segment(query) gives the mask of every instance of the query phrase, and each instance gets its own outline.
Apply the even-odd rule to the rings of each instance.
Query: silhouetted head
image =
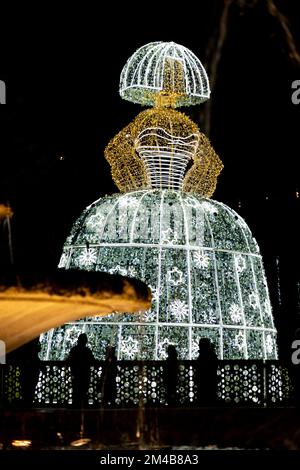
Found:
[[[88,341],[87,335],[84,333],[83,333],[79,335],[77,342],[78,346],[84,347],[84,345],[85,347]]]
[[[204,353],[212,351],[214,348],[214,347],[209,338],[204,337],[199,340],[199,349],[200,353]]]
[[[175,359],[177,359],[177,354],[176,347],[173,345],[169,345],[167,348],[167,350],[168,358]]]

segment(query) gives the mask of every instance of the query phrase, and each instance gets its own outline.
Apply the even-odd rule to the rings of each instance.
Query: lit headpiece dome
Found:
[[[172,42],[153,42],[139,48],[128,60],[122,71],[120,81],[120,94],[122,98],[132,102],[150,106],[155,105],[162,94],[166,97],[171,99],[173,107],[189,106],[199,104],[207,100],[210,95],[210,90],[208,78],[205,70],[201,62],[190,50],[185,47]]]

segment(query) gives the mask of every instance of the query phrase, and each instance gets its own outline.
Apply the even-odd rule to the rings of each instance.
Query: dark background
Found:
[[[66,14],[61,11],[36,10],[30,24],[22,20],[22,12],[18,11],[18,21],[1,40],[0,78],[7,85],[7,104],[0,107],[0,203],[9,203],[14,211],[12,229],[15,265],[9,268],[6,228],[0,227],[1,247],[0,270],[2,283],[12,282],[16,273],[23,284],[29,278],[38,281],[54,269],[59,259],[62,245],[73,222],[85,206],[102,195],[116,191],[103,152],[107,142],[142,110],[139,106],[121,100],[118,94],[120,72],[128,57],[140,46],[153,40],[174,41],[191,49],[209,68],[208,45],[217,35],[223,0],[203,0],[195,11],[191,5],[169,6],[169,11],[163,13],[160,6],[143,5],[143,9],[125,5],[123,10],[116,5],[111,7],[111,12],[89,7],[84,11],[74,5]],[[214,198],[228,204],[245,217],[261,247],[270,286],[281,355],[288,358],[291,342],[300,323],[300,293],[298,217],[300,200],[296,193],[300,190],[298,142],[300,107],[291,103],[291,82],[300,78],[300,66],[291,59],[283,30],[278,21],[267,12],[266,1],[234,1],[229,14],[227,38],[223,49],[212,100],[211,142],[225,165]],[[298,50],[300,46],[300,1],[286,0],[275,2],[288,19]],[[183,110],[201,126],[206,109],[204,105]]]

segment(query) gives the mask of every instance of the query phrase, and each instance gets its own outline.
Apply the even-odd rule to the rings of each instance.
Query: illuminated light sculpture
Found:
[[[112,139],[105,150],[105,156],[111,166],[113,179],[123,193],[100,198],[85,209],[74,225],[65,245],[59,266],[65,269],[77,269],[104,272],[137,278],[145,282],[152,291],[152,307],[144,312],[121,314],[115,313],[105,317],[91,317],[70,323],[42,335],[42,358],[47,359],[63,359],[81,332],[86,332],[96,357],[103,360],[107,344],[115,345],[119,359],[165,359],[167,346],[174,343],[181,359],[197,358],[199,338],[208,337],[213,342],[220,359],[277,359],[276,335],[266,279],[258,246],[245,221],[225,204],[208,199],[213,194],[222,164],[208,140],[188,117],[172,108],[176,106],[203,101],[205,88],[208,97],[209,84],[202,65],[198,60],[191,63],[198,69],[192,75],[187,65],[181,66],[171,61],[194,56],[186,49],[173,43],[152,43],[134,53],[121,74],[120,95],[135,102],[154,104],[155,108],[142,111],[136,119]],[[191,86],[195,77],[202,77],[202,98]],[[161,67],[167,59],[166,71]],[[161,77],[169,77],[164,83]]]

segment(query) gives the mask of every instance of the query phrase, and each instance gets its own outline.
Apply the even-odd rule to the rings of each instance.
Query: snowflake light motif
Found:
[[[234,342],[234,346],[240,351],[242,351],[244,347],[244,334],[240,331],[235,337]]]
[[[115,274],[123,276],[127,276],[128,272],[127,271],[124,267],[122,267],[119,265],[118,265],[114,267],[109,270],[109,274]]]
[[[92,248],[86,248],[81,254],[79,257],[79,263],[83,266],[92,266],[97,260],[97,250]]]
[[[183,273],[176,267],[175,266],[172,270],[168,271],[167,275],[167,279],[172,285],[176,286],[183,283]]]
[[[237,304],[231,304],[231,306],[229,308],[229,312],[231,319],[234,323],[239,323],[242,319],[242,311],[241,307]]]
[[[142,320],[144,320],[146,322],[152,322],[156,321],[156,312],[151,309],[150,309],[143,312],[142,313]]]
[[[241,254],[235,256],[235,262],[236,268],[239,273],[243,272],[246,268],[246,263],[245,256],[244,258]]]
[[[174,343],[171,342],[168,338],[164,338],[164,340],[159,343],[158,346],[158,357],[163,360],[167,359],[168,354],[167,353],[167,349],[169,345],[173,345]]]
[[[73,326],[67,330],[65,338],[66,338],[67,342],[71,343],[72,347],[77,341],[78,337],[81,332],[82,334],[82,330],[77,327],[79,326],[75,326],[75,325]]]
[[[198,251],[194,253],[194,258],[195,264],[198,268],[203,269],[204,269],[208,268],[210,260],[209,256],[203,253],[205,252],[202,251]]]
[[[170,245],[176,244],[178,238],[177,233],[173,231],[173,229],[169,227],[168,229],[162,231],[161,243],[163,244]]]
[[[217,321],[216,315],[214,311],[211,309],[210,308],[209,312],[204,314],[203,318],[203,322],[206,324],[215,324]]]
[[[102,213],[97,212],[89,218],[86,225],[90,230],[93,230],[98,228],[102,228],[104,224],[105,218]]]
[[[149,287],[151,291],[152,297],[152,302],[155,303],[153,302],[157,303],[159,299],[159,292],[158,288],[150,285]]]
[[[194,360],[198,358],[199,354],[199,345],[200,335],[197,339],[194,338],[192,342],[192,347],[191,351],[192,359]]]
[[[192,295],[193,300],[196,299],[194,300],[204,301],[208,296],[209,295],[206,284],[202,282],[202,283],[198,285],[195,289],[195,293],[196,294]]]
[[[136,269],[130,266],[128,269],[127,274],[128,276],[132,277],[136,277],[137,274]]]
[[[188,307],[186,303],[180,300],[176,299],[171,303],[170,308],[171,315],[178,321],[184,321],[187,317],[188,319],[188,314],[189,312]]]
[[[266,349],[267,353],[272,354],[274,345],[273,344],[273,340],[271,335],[269,333],[266,337]]]
[[[253,292],[250,294],[249,295],[249,303],[251,306],[251,307],[255,309],[259,307],[259,298],[257,293]]]
[[[125,359],[133,360],[136,356],[139,351],[138,342],[139,341],[135,339],[131,336],[127,336],[129,337],[125,340],[121,340],[121,353],[123,353],[125,357]]]

